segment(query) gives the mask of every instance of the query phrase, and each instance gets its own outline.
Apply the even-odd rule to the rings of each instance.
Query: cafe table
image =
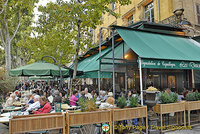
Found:
[[[76,106],[70,106],[67,104],[61,104],[61,109],[64,110],[74,110],[78,107]]]
[[[5,112],[8,111],[6,112],[18,111],[23,109],[23,107],[6,107],[2,110]]]
[[[10,119],[12,114],[14,113],[11,112],[7,112],[0,115],[0,123],[9,123],[9,119]],[[19,112],[15,111],[14,115],[22,115],[23,113],[24,112]]]

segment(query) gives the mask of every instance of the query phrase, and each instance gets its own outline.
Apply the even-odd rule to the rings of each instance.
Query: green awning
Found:
[[[117,58],[123,59],[124,54],[131,48],[128,46],[123,42],[120,44],[116,47],[115,46],[114,53],[114,57]],[[107,58],[112,58],[112,48],[109,53],[106,54],[102,57]],[[124,52],[122,51],[124,50]],[[123,48],[124,46],[124,49]]]
[[[84,59],[84,60],[78,62],[77,70],[80,71],[86,72],[97,71],[99,70],[99,62],[98,57],[99,59],[99,53],[97,53],[93,55]],[[111,47],[107,48],[103,50],[102,49],[101,55],[103,55],[107,53],[107,52],[111,50]],[[72,68],[73,70],[73,67]]]
[[[76,77],[79,78],[98,78],[99,64],[99,53],[95,53],[97,54],[94,54],[78,62],[77,70],[80,71],[84,72],[83,73],[83,75],[79,76]],[[110,78],[112,77],[112,73],[108,72],[101,72],[101,78]],[[106,54],[113,49],[110,47],[107,48],[101,51],[101,54],[102,56]],[[71,68],[73,69],[73,65]]]
[[[44,61],[40,61],[27,65],[14,69],[10,70],[9,73],[10,76],[60,76],[60,74],[58,66],[55,65]],[[69,74],[69,70],[67,69],[65,69],[61,67],[62,75],[64,76],[68,76]]]
[[[98,78],[98,71],[95,71],[91,72],[84,72],[83,75],[79,76],[76,77],[79,78]],[[112,73],[110,72],[101,72],[101,78],[112,78]]]
[[[146,62],[149,62],[149,65],[150,65],[152,60],[163,60],[169,62],[174,62],[178,60],[179,64],[184,62],[189,65],[188,66],[187,68],[183,68],[184,69],[200,69],[200,67],[198,67],[198,65],[200,61],[200,44],[193,40],[186,37],[174,36],[149,32],[143,30],[133,29],[121,27],[116,26],[116,29],[119,34],[128,46],[141,58]],[[159,64],[160,65],[160,62],[156,65],[157,67],[156,68],[169,69],[172,67],[163,66],[158,66]],[[189,66],[190,63],[187,62],[195,62],[195,67]],[[146,66],[141,66],[144,68],[151,68],[152,66]],[[181,67],[177,67],[180,69],[182,69]],[[172,69],[176,69],[176,68],[172,68]],[[182,65],[177,65],[180,66]]]

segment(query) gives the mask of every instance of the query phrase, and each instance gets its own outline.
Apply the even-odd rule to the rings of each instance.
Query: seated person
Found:
[[[76,102],[78,101],[78,98],[76,98],[77,94],[78,94],[77,91],[73,91],[73,94],[70,99],[70,105],[72,106],[76,106]]]
[[[170,88],[166,88],[165,92],[169,94],[167,95],[172,95],[173,93]]]
[[[105,108],[110,108],[114,107],[115,99],[113,97],[113,93],[111,92],[108,93],[108,98],[105,103],[101,103],[101,105],[99,107],[100,109]]]
[[[108,93],[108,99],[107,97],[106,103],[108,103],[112,105],[114,105],[115,101],[115,99],[113,97],[113,93],[111,92]]]
[[[13,104],[15,101],[15,97],[16,97],[14,93],[13,92],[7,100],[6,99],[5,107],[12,106],[13,106]]]
[[[35,94],[31,95],[33,94],[28,93],[28,100],[27,104],[30,105],[34,103],[33,97],[34,99]]]
[[[108,96],[106,92],[107,91],[103,91],[103,99],[101,101],[105,102],[107,100]]]
[[[92,96],[88,91],[88,88],[85,88],[84,92],[85,90],[85,97],[90,100],[90,99],[94,98]]]
[[[104,96],[103,98],[103,91],[101,90],[99,94],[99,95],[96,100],[99,101],[103,100]]]
[[[33,109],[32,113],[36,114],[49,113],[51,109],[51,107],[49,103],[47,101],[46,97],[42,96],[39,98],[39,100],[41,107],[41,108],[36,111],[34,110]]]
[[[26,115],[30,114],[29,113],[29,112],[33,112],[32,111],[37,109],[40,108],[40,104],[39,100],[40,96],[39,95],[35,95],[34,98],[34,103],[30,105],[29,106],[26,111],[25,114]]]
[[[57,89],[54,93],[55,97],[53,99],[52,105],[54,105],[56,103],[62,103],[62,96],[61,98],[60,93]]]

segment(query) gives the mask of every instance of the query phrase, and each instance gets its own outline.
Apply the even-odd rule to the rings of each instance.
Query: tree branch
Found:
[[[10,40],[11,41],[12,41],[16,34],[19,28],[20,24],[20,11],[19,9],[18,17],[18,21],[19,21],[15,31],[13,34],[13,35]]]
[[[4,10],[5,7],[7,6],[8,0],[4,3],[4,4],[1,11],[0,10],[0,14],[2,14]]]
[[[3,21],[4,19],[5,28],[5,32],[6,36],[5,34],[5,40],[8,39],[10,39],[8,27],[8,23],[6,17],[6,9],[4,15]],[[3,27],[3,24],[2,25]]]

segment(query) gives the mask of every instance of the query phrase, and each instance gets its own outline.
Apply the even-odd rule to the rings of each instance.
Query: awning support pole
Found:
[[[141,102],[142,107],[143,105],[143,91],[142,78],[142,71],[141,58],[139,56],[139,67],[140,81],[140,90]]]
[[[127,93],[127,65],[125,65],[125,90]],[[123,43],[123,58],[125,61],[125,53],[124,50],[125,52],[124,47],[124,41]],[[126,60],[125,62],[127,63]]]
[[[98,89],[100,94],[101,85],[100,87],[100,85],[101,83],[100,84],[101,77],[100,73],[101,75],[101,58],[100,60],[101,54],[101,34],[102,28],[100,28],[99,31],[99,65],[98,78]]]
[[[112,68],[113,74],[113,96],[115,99],[115,66],[114,61],[115,63],[114,58],[114,29],[112,29],[112,56],[113,60],[112,58],[113,64],[113,70]]]
[[[194,75],[194,70],[192,68],[192,88],[195,88],[195,84]]]

